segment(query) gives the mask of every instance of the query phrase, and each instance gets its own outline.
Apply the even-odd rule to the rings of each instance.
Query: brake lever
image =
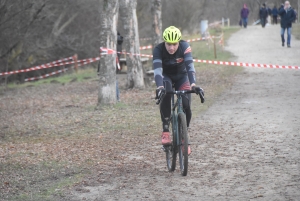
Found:
[[[204,103],[205,101],[203,94],[200,92],[199,94],[201,101],[201,103]]]

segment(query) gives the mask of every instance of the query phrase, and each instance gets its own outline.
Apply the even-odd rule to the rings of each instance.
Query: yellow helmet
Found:
[[[163,33],[163,38],[165,42],[172,43],[176,43],[180,41],[181,39],[181,33],[179,29],[174,26],[169,26],[171,27],[166,28]]]

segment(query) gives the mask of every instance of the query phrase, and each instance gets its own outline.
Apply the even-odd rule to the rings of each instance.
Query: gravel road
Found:
[[[240,74],[234,86],[221,96],[212,107],[198,117],[193,119],[191,134],[193,152],[189,159],[189,171],[187,177],[181,177],[178,171],[168,174],[164,161],[164,156],[157,146],[144,146],[148,153],[153,153],[153,158],[145,157],[145,150],[137,150],[128,160],[140,161],[150,167],[137,169],[133,171],[113,172],[109,175],[103,176],[103,184],[99,186],[88,186],[86,193],[73,192],[72,200],[215,200],[300,200],[300,70],[273,69],[245,68],[244,72]],[[246,29],[243,29],[234,34],[228,42],[226,49],[235,54],[235,60],[241,62],[300,66],[300,42],[292,38],[292,48],[281,47],[279,31],[279,26],[267,26],[264,30],[259,26],[250,26]]]

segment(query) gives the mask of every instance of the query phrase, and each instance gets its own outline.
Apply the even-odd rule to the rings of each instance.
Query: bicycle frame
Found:
[[[173,127],[172,127],[174,135],[176,132],[176,136],[177,146],[179,146],[181,142],[180,142],[179,138],[178,125],[178,117],[179,113],[185,113],[183,112],[182,99],[182,95],[184,95],[180,92],[178,92],[176,91],[173,95],[172,93],[171,103],[172,107],[172,111],[171,115],[172,119],[171,118],[172,122]],[[175,103],[174,97],[176,93],[177,99]],[[177,107],[177,112],[176,110]]]

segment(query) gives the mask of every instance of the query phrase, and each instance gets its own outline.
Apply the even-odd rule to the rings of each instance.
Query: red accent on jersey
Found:
[[[190,84],[189,80],[188,82],[187,80],[186,82],[182,84],[179,88],[179,90],[190,90],[191,89]]]
[[[177,58],[176,61],[178,63],[180,63],[185,59],[181,58]]]
[[[192,50],[190,46],[185,50],[184,54],[186,54],[192,52]]]

